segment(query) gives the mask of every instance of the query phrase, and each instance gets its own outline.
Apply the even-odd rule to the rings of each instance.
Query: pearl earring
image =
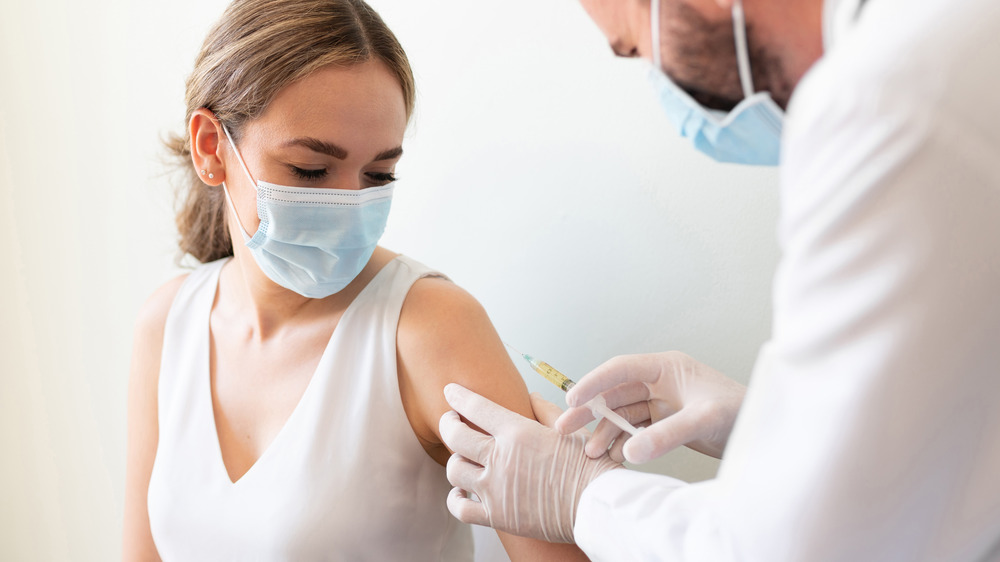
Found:
[[[208,177],[211,179],[214,179],[214,174],[210,173],[209,173]]]

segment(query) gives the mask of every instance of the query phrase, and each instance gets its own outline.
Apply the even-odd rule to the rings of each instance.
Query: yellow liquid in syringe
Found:
[[[575,386],[575,382],[545,362],[537,360],[531,356],[520,352],[508,344],[505,344],[525,359],[535,371],[564,391],[568,391]],[[603,396],[599,395],[588,402],[587,406],[597,419],[604,417],[616,426],[632,435],[637,434],[639,430],[634,427],[623,417],[608,407]]]
[[[522,354],[534,370],[564,391],[570,390],[576,384],[571,379],[545,362],[539,361],[528,355]]]
[[[504,342],[504,344],[517,354],[522,356],[535,371],[564,391],[567,391],[575,386],[575,382],[565,375],[550,365],[527,354],[522,353],[512,346]]]

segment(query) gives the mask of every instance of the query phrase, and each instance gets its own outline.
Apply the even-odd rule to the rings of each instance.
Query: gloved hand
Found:
[[[648,426],[634,436],[629,436],[605,419],[600,421],[585,449],[588,456],[595,458],[608,453],[612,459],[620,461],[624,459],[637,464],[646,462],[682,445],[720,459],[747,390],[743,385],[678,351],[654,354],[615,357],[584,376],[567,394],[566,399],[571,408],[561,415],[554,426],[564,435],[574,432],[595,418],[584,404],[599,394],[603,394],[607,404],[637,427]]]
[[[584,488],[600,474],[622,466],[604,455],[594,459],[583,454],[587,438],[585,433],[562,435],[553,429],[504,408],[481,396],[453,383],[444,388],[445,398],[454,410],[445,413],[440,419],[439,432],[444,442],[454,453],[447,463],[447,477],[455,487],[448,496],[447,505],[452,514],[463,522],[489,526],[501,531],[551,542],[572,542],[577,505]],[[559,409],[539,398],[533,398],[533,407],[550,421],[555,417],[550,407]],[[477,431],[459,419],[460,414],[489,435]],[[474,493],[478,501],[469,497]]]

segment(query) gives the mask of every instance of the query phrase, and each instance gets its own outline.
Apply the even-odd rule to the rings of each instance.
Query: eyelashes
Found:
[[[329,174],[327,168],[313,169],[304,169],[293,165],[289,165],[292,174],[301,179],[311,182],[322,180]],[[370,172],[365,174],[371,181],[379,185],[383,185],[397,180],[396,176],[392,173]]]
[[[313,181],[321,179],[327,176],[327,168],[313,169],[303,169],[296,166],[289,166],[293,174],[299,178],[309,181]]]
[[[392,173],[378,173],[373,172],[371,173],[365,174],[371,179],[382,184],[392,183],[390,182],[396,181],[396,176]]]

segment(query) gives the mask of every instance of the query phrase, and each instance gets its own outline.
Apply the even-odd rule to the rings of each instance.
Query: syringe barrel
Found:
[[[528,361],[533,369],[548,380],[566,392],[576,384],[571,379],[545,362],[534,360],[533,358]]]
[[[521,354],[534,370],[564,391],[568,391],[577,384],[571,379],[550,365],[527,354]],[[606,418],[624,431],[634,435],[639,431],[626,420],[608,407],[603,395],[597,395],[587,405],[597,419]]]

